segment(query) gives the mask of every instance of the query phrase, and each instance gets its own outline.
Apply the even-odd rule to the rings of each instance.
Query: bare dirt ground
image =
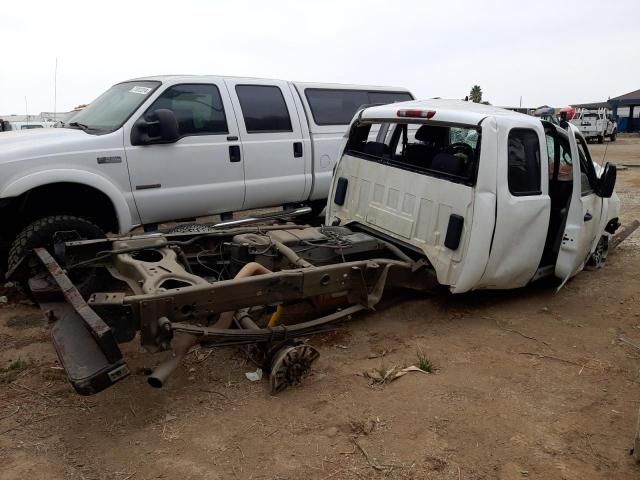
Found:
[[[640,230],[610,255],[605,269],[581,273],[559,293],[542,285],[509,292],[480,292],[455,297],[444,293],[428,297],[398,295],[376,312],[362,315],[333,334],[310,339],[322,352],[311,377],[300,387],[270,397],[267,379],[251,384],[243,374],[254,368],[238,350],[196,350],[163,390],[151,390],[142,374],[133,375],[113,388],[93,397],[78,397],[72,390],[60,369],[38,309],[18,302],[17,294],[9,290],[10,302],[0,306],[0,473],[2,479],[343,479],[361,478],[418,479],[638,479],[640,469],[629,455],[640,405],[640,351],[619,339],[621,335],[640,344]],[[422,350],[436,368],[432,374],[410,373],[385,386],[370,386],[362,371],[416,363],[417,350]],[[640,217],[640,167],[619,171],[618,191],[623,201],[623,223]],[[607,147],[607,159],[640,166],[640,137],[621,137]],[[133,342],[125,347],[133,372],[156,365],[162,357],[146,354]],[[591,145],[593,156],[600,159],[606,145]]]

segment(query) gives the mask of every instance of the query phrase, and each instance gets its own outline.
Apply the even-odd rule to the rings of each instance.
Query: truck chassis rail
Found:
[[[404,259],[378,258],[339,262],[316,266],[298,258],[295,252],[277,247],[292,263],[304,266],[272,272],[257,263],[256,275],[210,282],[198,281],[190,286],[151,292],[95,292],[85,301],[64,270],[47,250],[38,247],[33,252],[46,269],[46,273],[30,278],[29,287],[51,325],[51,338],[60,361],[73,387],[82,395],[94,394],[125,378],[130,372],[118,345],[131,340],[139,333],[142,346],[152,353],[174,348],[174,357],[165,365],[161,365],[148,380],[155,387],[163,386],[169,374],[179,365],[191,346],[199,342],[215,347],[246,345],[271,377],[271,389],[275,393],[301,381],[319,354],[314,348],[304,343],[301,338],[335,329],[335,324],[361,311],[374,308],[381,298],[385,287],[391,286],[423,289],[434,284],[433,275],[422,266]],[[250,307],[291,304],[305,299],[334,310],[314,319],[288,324],[282,323],[260,327],[251,320]],[[136,248],[112,254],[116,257],[130,255]],[[83,249],[84,243],[71,242],[67,244]],[[94,242],[86,241],[87,248],[94,249]],[[104,262],[103,254],[97,254],[96,258]],[[154,244],[158,251],[166,247]],[[210,325],[219,313],[217,321]]]

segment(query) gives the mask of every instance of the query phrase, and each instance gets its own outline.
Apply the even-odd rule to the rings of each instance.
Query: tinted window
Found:
[[[541,194],[540,154],[540,148],[538,136],[535,131],[526,129],[514,129],[510,131],[508,139],[508,184],[510,192],[516,196]]]
[[[406,92],[385,92],[354,90],[328,89],[316,89],[308,88],[305,92],[314,120],[317,125],[348,125],[357,111],[362,105],[373,104],[386,104],[395,102],[413,100],[412,96]]]
[[[368,92],[370,104],[387,104],[396,102],[400,102],[413,100],[413,97],[407,92]]]
[[[211,134],[224,134],[228,133],[226,117],[219,91],[215,85],[205,84],[178,85],[168,88],[153,104],[147,111],[147,115],[158,109],[170,109],[174,114],[178,122],[180,136]]]
[[[292,126],[288,110],[280,88],[275,86],[257,85],[236,85],[236,91],[240,104],[247,132],[249,133],[272,132],[288,132],[292,131]]]
[[[43,126],[41,125],[23,125],[22,124],[21,129],[32,129],[43,128]]]

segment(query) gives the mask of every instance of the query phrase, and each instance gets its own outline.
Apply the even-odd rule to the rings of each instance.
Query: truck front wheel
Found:
[[[608,237],[603,235],[600,239],[594,251],[590,256],[585,265],[591,269],[597,269],[601,268],[605,265],[608,254]]]
[[[617,131],[615,130],[611,133],[610,138],[611,143],[616,141]]]
[[[43,247],[53,253],[54,238],[57,233],[64,234],[66,239],[91,239],[104,238],[105,234],[103,230],[89,220],[79,217],[67,215],[56,215],[46,217],[36,220],[23,229],[14,240],[8,253],[8,269],[10,273],[34,248]],[[80,291],[85,294],[89,288],[96,273],[92,269],[84,269],[77,272],[72,279]],[[36,259],[27,259],[27,264],[19,268],[15,275],[17,281],[25,281],[40,269]]]
[[[599,135],[597,138],[599,144],[603,144],[604,142],[604,137],[603,135]]]

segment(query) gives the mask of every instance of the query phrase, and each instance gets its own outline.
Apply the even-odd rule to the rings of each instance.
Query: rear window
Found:
[[[375,104],[385,104],[413,100],[413,97],[407,92],[368,91],[362,90],[328,89],[321,89],[309,88],[304,91],[309,104],[314,121],[318,125],[348,125],[357,111],[362,105]]]
[[[480,137],[478,126],[448,126],[429,124],[405,123],[361,123],[352,127],[346,149],[348,154],[418,173],[444,178],[458,183],[471,184],[475,183],[479,155]]]

